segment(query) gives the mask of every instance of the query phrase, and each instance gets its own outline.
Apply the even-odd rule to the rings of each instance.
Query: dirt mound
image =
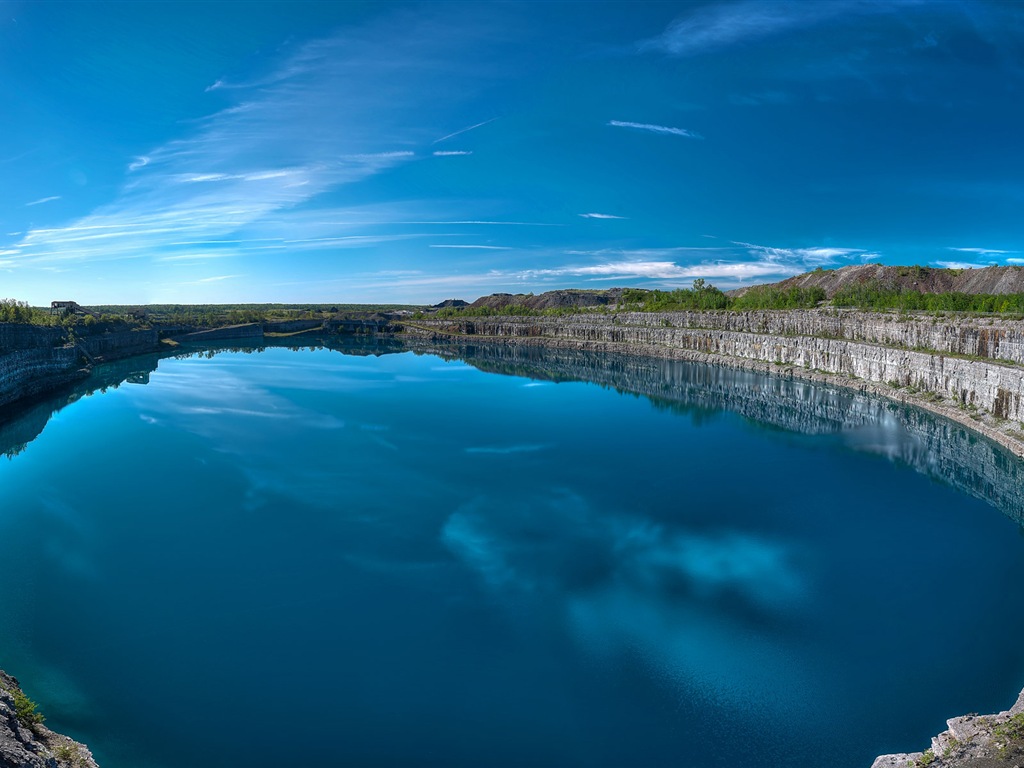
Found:
[[[917,266],[886,266],[875,264],[842,267],[835,270],[817,270],[799,275],[771,285],[781,289],[796,287],[804,288],[821,287],[830,300],[839,290],[859,285],[869,285],[888,290],[911,291],[922,293],[1010,294],[1024,293],[1024,268],[1014,266],[971,269],[947,269]],[[740,296],[750,289],[743,288],[728,292],[730,296]]]
[[[621,297],[623,289],[615,288],[604,290],[593,290],[571,289],[549,291],[538,295],[501,293],[483,297],[469,305],[474,308],[487,307],[494,309],[502,309],[512,305],[524,306],[534,310],[556,309],[607,305],[617,303]]]

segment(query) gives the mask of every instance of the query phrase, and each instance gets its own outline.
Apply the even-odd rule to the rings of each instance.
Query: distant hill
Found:
[[[469,303],[460,299],[447,299],[437,304],[433,305],[433,309],[454,308],[459,308],[469,306]]]
[[[886,266],[875,264],[842,267],[834,270],[815,270],[769,285],[782,290],[793,288],[822,288],[830,300],[841,290],[857,286],[872,287],[888,291],[928,293],[1001,294],[1024,294],[1024,267],[989,267],[973,269],[950,269],[915,266]],[[740,297],[758,285],[726,292],[729,296]]]
[[[511,306],[520,306],[535,310],[560,309],[608,305],[618,303],[623,293],[621,287],[603,290],[566,289],[549,291],[538,295],[528,294],[514,294],[502,293],[481,297],[470,305],[471,308],[480,308],[501,309]]]

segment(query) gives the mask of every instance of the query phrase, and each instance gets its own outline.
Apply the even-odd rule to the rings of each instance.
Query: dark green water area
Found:
[[[943,419],[859,394],[775,377],[688,363],[509,347],[419,348],[380,344],[337,348],[218,350],[171,358],[140,358],[99,369],[85,387],[26,410],[0,430],[0,561],[0,664],[17,675],[54,727],[88,742],[103,768],[402,766],[752,766],[866,768],[877,753],[921,749],[949,716],[1009,707],[1024,681],[1024,550],[1021,464],[999,447]]]

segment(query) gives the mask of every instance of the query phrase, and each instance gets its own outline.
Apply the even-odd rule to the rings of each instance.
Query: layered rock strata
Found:
[[[1024,363],[1024,327],[1021,321],[947,321],[940,326],[937,318],[815,310],[801,311],[709,312],[588,314],[554,318],[472,318],[407,322],[405,332],[433,338],[472,338],[518,344],[529,343],[602,352],[627,352],[640,355],[709,362],[832,382],[911,403],[960,421],[1004,444],[1020,456],[1024,456],[1024,433],[1020,432],[1024,415]]]
[[[92,364],[130,357],[155,350],[159,345],[157,331],[145,329],[109,332],[75,338],[69,337],[65,329],[16,324],[0,324],[0,407],[19,401],[44,395],[88,376]]]

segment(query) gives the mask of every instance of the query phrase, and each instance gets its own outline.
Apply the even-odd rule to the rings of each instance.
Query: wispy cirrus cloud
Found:
[[[363,28],[297,46],[260,82],[232,85],[220,81],[214,88],[235,101],[229,107],[185,125],[182,135],[131,160],[121,191],[110,202],[61,227],[31,229],[7,247],[17,253],[11,260],[18,266],[37,266],[51,262],[88,262],[117,259],[148,261],[185,255],[192,249],[208,253],[204,245],[181,245],[235,237],[241,241],[256,235],[289,239],[298,210],[331,191],[415,161],[445,118],[446,103],[464,99],[491,76],[451,55],[453,41],[459,40],[460,53],[485,46],[474,32],[481,19],[441,20],[431,13],[396,12]],[[343,237],[362,225],[349,222],[350,217],[328,210],[322,218],[330,223],[330,234]],[[240,243],[233,254],[245,258],[252,252]],[[455,135],[486,125],[490,120],[456,131]],[[410,115],[430,115],[418,123]]]
[[[766,255],[752,261],[744,250],[732,246],[718,247],[684,247],[632,249],[601,249],[589,251],[569,251],[565,254],[581,259],[573,264],[521,271],[518,276],[524,279],[583,278],[605,282],[611,280],[633,281],[637,280],[666,281],[687,281],[697,278],[716,279],[731,287],[758,278],[790,276],[804,270],[794,264],[783,263],[776,257]]]
[[[465,156],[472,155],[473,151],[457,150],[452,150],[446,151],[442,150],[438,150],[431,153],[437,157],[442,157]]]
[[[429,248],[460,249],[500,250],[511,250],[511,247],[505,246],[500,246],[476,244],[430,244]]]
[[[499,118],[495,117],[463,128],[455,131],[435,140],[433,143],[436,144],[466,133],[487,125],[498,119]]]
[[[863,263],[880,258],[879,253],[863,249],[834,247],[814,247],[788,248],[765,246],[742,242],[733,241],[734,245],[747,249],[751,255],[765,257],[773,262],[814,266],[821,266],[835,263],[845,260],[856,260]]]
[[[188,286],[199,286],[213,284],[244,277],[244,275],[236,274],[229,274],[225,275],[221,275],[211,276],[190,281],[179,283],[179,285]]]
[[[830,0],[826,2],[809,2],[805,0],[740,0],[736,2],[715,3],[698,7],[674,20],[660,36],[637,43],[638,52],[659,52],[674,56],[693,56],[765,39],[787,32],[809,28],[847,15],[879,13],[915,4],[914,0],[902,3],[879,0]]]
[[[618,127],[641,130],[657,133],[675,135],[688,138],[699,139],[704,138],[700,134],[686,129],[675,127],[626,121],[610,120],[606,125]]]
[[[62,196],[56,195],[58,196],[49,196],[24,204],[28,207],[46,203],[49,202],[60,200]]]
[[[626,219],[626,217],[615,215],[600,213],[580,213],[579,216],[583,218],[592,219],[596,219],[619,220]]]
[[[948,250],[965,253],[970,253],[980,255],[1003,255],[1017,252],[1018,251],[994,249],[978,247],[950,247]]]
[[[880,254],[862,249],[829,247],[781,248],[733,241],[730,245],[711,247],[686,247],[581,251],[568,251],[565,255],[590,258],[590,262],[521,271],[519,275],[522,279],[580,278],[603,281],[620,280],[679,281],[701,278],[718,281],[722,287],[736,287],[757,280],[780,279],[798,274],[816,266],[852,261],[862,262],[877,258]]]

